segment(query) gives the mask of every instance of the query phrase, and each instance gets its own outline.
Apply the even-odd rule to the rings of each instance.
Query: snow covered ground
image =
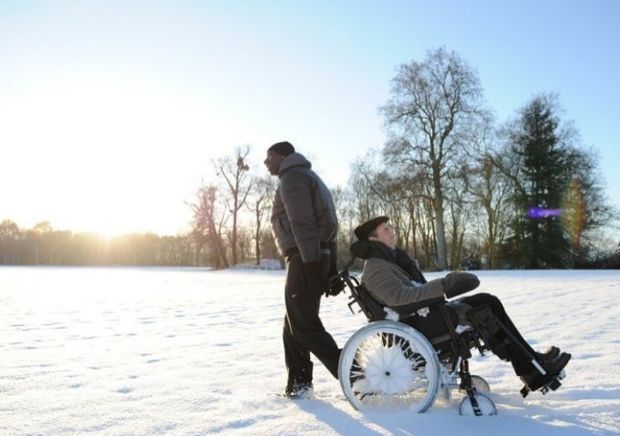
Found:
[[[348,404],[337,383],[318,362],[315,366],[315,400],[289,401],[271,394],[283,391],[285,376],[281,342],[283,271],[207,271],[198,269],[64,268],[16,268],[0,267],[0,434],[66,434],[89,433],[122,434],[346,434],[451,434],[460,435],[504,434],[620,434],[620,308],[617,303],[620,286],[620,271],[520,271],[480,272],[481,290],[498,295],[526,338],[539,349],[553,343],[574,354],[562,388],[545,396],[535,393],[524,400],[519,396],[520,383],[508,365],[491,355],[472,358],[471,369],[488,380],[500,414],[481,418],[458,416],[458,401],[438,401],[424,414],[361,415]],[[345,296],[322,300],[322,318],[340,346],[366,322],[361,315],[352,315],[347,309]]]

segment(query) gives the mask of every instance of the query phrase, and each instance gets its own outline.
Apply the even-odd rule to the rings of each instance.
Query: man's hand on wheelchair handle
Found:
[[[329,289],[325,293],[326,297],[339,295],[344,289],[346,285],[344,280],[337,274],[330,277],[329,282]]]
[[[326,297],[332,296],[336,296],[342,292],[345,287],[345,283],[343,279],[339,275],[338,269],[336,263],[331,263],[329,272],[328,276],[329,278],[328,282],[329,288],[324,292]]]

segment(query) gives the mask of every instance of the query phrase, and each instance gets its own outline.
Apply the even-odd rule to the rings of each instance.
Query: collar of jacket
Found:
[[[391,249],[382,242],[365,240],[361,241],[358,240],[352,244],[350,250],[355,256],[362,259],[379,258],[398,265],[411,279],[419,283],[426,283],[426,280],[411,257],[409,257],[405,251],[399,248]]]
[[[355,256],[365,260],[372,257],[379,258],[395,263],[395,250],[391,249],[381,242],[366,240],[357,240],[351,246],[351,250]]]
[[[279,169],[279,177],[281,178],[285,172],[295,167],[303,167],[311,170],[311,164],[302,154],[295,152],[284,158],[281,163]]]

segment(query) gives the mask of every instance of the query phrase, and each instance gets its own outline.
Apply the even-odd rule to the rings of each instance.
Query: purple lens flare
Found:
[[[556,217],[561,215],[561,209],[556,209],[536,207],[533,207],[528,210],[527,216],[533,219],[540,219],[552,217]]]

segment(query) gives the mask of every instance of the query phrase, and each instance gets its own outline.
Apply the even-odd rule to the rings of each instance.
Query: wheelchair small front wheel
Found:
[[[490,393],[491,391],[490,385],[488,383],[483,377],[476,375],[471,375],[471,379],[472,385],[476,390],[478,392],[480,392],[486,394]],[[461,393],[465,393],[465,390],[460,388],[459,390]]]
[[[476,401],[478,410],[481,416],[497,415],[497,410],[495,405],[491,398],[484,394],[478,392],[475,396]],[[471,416],[477,415],[469,397],[465,396],[460,403],[459,412],[460,415]]]
[[[382,412],[410,411],[423,412],[432,404],[440,386],[440,364],[435,351],[429,341],[418,331],[404,324],[390,321],[378,321],[370,324],[357,331],[346,343],[341,354],[339,364],[339,378],[344,394],[353,407],[361,411]]]

